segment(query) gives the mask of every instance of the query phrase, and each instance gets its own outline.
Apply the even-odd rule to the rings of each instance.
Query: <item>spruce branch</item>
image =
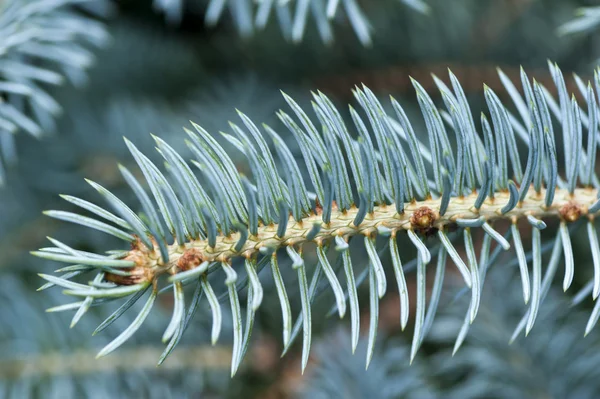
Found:
[[[395,117],[388,115],[375,95],[365,85],[352,91],[369,124],[353,106],[349,107],[356,135],[326,95],[314,92],[312,106],[318,120],[318,126],[292,98],[283,94],[294,116],[279,110],[278,117],[297,141],[305,166],[301,168],[280,134],[265,124],[263,134],[250,118],[238,111],[242,125],[229,124],[234,134],[221,133],[225,139],[247,157],[253,179],[239,175],[230,157],[212,135],[194,123],[195,132],[186,129],[193,167],[200,171],[201,179],[174,149],[159,137],[153,137],[165,162],[165,174],[126,138],[126,144],[140,168],[148,186],[150,195],[125,167],[119,168],[143,208],[139,214],[99,183],[89,182],[108,204],[107,208],[73,197],[64,198],[89,213],[90,217],[63,211],[46,211],[51,217],[98,230],[130,243],[132,248],[97,254],[81,251],[51,238],[54,246],[34,252],[36,256],[69,264],[69,272],[60,276],[41,275],[49,282],[42,288],[58,285],[80,300],[62,308],[77,310],[78,318],[93,304],[127,298],[114,318],[126,312],[134,301],[145,300],[143,309],[128,328],[100,352],[102,356],[120,347],[146,320],[159,293],[174,291],[174,312],[162,340],[168,344],[160,362],[174,349],[204,294],[210,306],[213,320],[213,343],[217,341],[222,321],[220,298],[229,298],[234,331],[231,373],[236,373],[248,345],[254,314],[264,296],[259,274],[265,266],[271,269],[282,310],[284,354],[302,330],[303,334],[303,370],[307,363],[311,339],[311,307],[321,280],[325,280],[336,298],[335,309],[343,318],[348,298],[354,349],[360,327],[355,286],[369,279],[370,313],[367,366],[372,358],[377,332],[379,301],[389,289],[382,254],[389,251],[400,292],[406,289],[404,275],[410,262],[403,266],[397,240],[405,234],[417,255],[415,262],[417,272],[415,326],[410,357],[413,361],[436,316],[448,257],[455,264],[472,296],[455,348],[459,348],[477,314],[488,268],[495,262],[500,252],[515,248],[516,269],[520,272],[523,301],[530,307],[519,328],[529,334],[563,253],[565,265],[563,290],[569,289],[575,272],[571,235],[574,229],[586,222],[594,263],[594,300],[598,294],[600,259],[594,221],[600,207],[595,167],[598,105],[592,84],[588,82],[583,111],[574,96],[569,96],[559,67],[548,64],[558,93],[558,102],[545,87],[521,72],[522,97],[511,81],[499,75],[521,119],[504,106],[491,88],[483,86],[489,115],[481,114],[481,135],[458,79],[449,71],[450,87],[434,76],[446,110],[439,109],[418,81],[412,80],[426,126],[427,145],[421,142],[402,106],[391,97]],[[293,323],[290,302],[280,265],[288,257],[297,272],[303,312]],[[551,263],[543,272],[541,231],[551,220],[558,223]],[[364,247],[370,265],[355,280],[350,247]],[[427,305],[425,277],[427,266],[435,257],[437,265],[433,293]],[[244,332],[238,291],[247,287],[249,308]],[[525,252],[520,234],[528,229],[533,230],[531,261]],[[305,254],[314,251],[319,261],[308,283]],[[455,230],[462,236],[467,259],[461,257],[448,233]],[[223,274],[226,292],[220,297],[209,274]],[[186,311],[185,285],[196,285],[196,292]],[[73,281],[90,272],[99,273],[89,285]],[[478,229],[485,235],[482,246],[477,250],[473,236]],[[528,150],[523,165],[517,140]],[[401,309],[402,325],[406,325],[409,309]],[[338,255],[335,264],[329,260],[331,246]],[[337,271],[343,269],[347,284],[341,284]],[[430,237],[438,237],[439,245],[429,246]],[[559,159],[564,162],[564,175],[559,175]],[[387,243],[378,250],[376,236]],[[593,312],[591,326],[596,322],[598,312]],[[595,74],[596,96],[600,81]],[[276,150],[272,153],[267,138]]]
[[[399,339],[393,340],[381,340],[377,343],[372,364],[367,371],[358,355],[362,357],[367,350],[368,340],[364,338],[360,340],[357,349],[358,353],[350,352],[350,335],[346,330],[339,328],[318,341],[315,346],[315,351],[318,355],[315,360],[315,365],[306,378],[298,382],[296,387],[288,382],[284,388],[302,398],[314,398],[323,399],[335,397],[374,397],[390,399],[395,398],[425,398],[430,399],[442,397],[437,390],[434,382],[430,380],[432,364],[422,361],[416,362],[411,365],[407,359],[410,349],[406,342]],[[295,387],[295,392],[291,390]]]
[[[102,23],[91,17],[78,12],[72,7],[88,2],[104,3],[104,0],[40,0],[34,1],[8,0],[0,3],[0,75],[0,161],[4,158],[7,163],[16,159],[14,144],[14,134],[22,130],[37,138],[55,129],[54,118],[62,112],[62,108],[48,89],[69,80],[73,85],[81,85],[85,80],[85,70],[94,62],[94,56],[86,47],[100,47],[107,42],[108,36]],[[0,185],[4,179],[1,161],[0,162]]]
[[[598,371],[589,365],[596,363],[599,333],[597,329],[583,340],[579,326],[584,326],[589,316],[588,311],[572,308],[582,296],[589,297],[590,292],[585,288],[572,299],[560,295],[558,287],[544,291],[545,303],[539,311],[537,324],[541,327],[528,337],[515,338],[513,328],[522,316],[523,308],[515,273],[508,273],[503,267],[492,270],[478,319],[471,327],[471,338],[454,357],[449,357],[449,351],[442,349],[428,359],[428,375],[434,375],[436,380],[448,380],[449,391],[440,392],[441,397],[479,398],[492,396],[500,398],[523,397],[563,397],[594,398],[598,389]],[[452,347],[461,324],[460,316],[467,301],[458,301],[440,314],[439,322],[431,332],[428,342],[439,347]],[[553,251],[548,268],[561,256]],[[505,345],[509,339],[511,344]]]
[[[221,20],[227,9],[241,37],[250,37],[257,31],[264,30],[274,14],[284,38],[295,43],[302,42],[308,22],[313,19],[320,37],[324,43],[331,44],[334,39],[332,23],[343,18],[350,24],[361,44],[367,46],[371,45],[373,28],[357,0],[243,0],[239,1],[223,0],[208,0],[204,11],[206,27],[215,27]],[[154,7],[164,13],[168,23],[176,24],[181,21],[186,0],[167,1],[163,0],[154,0]],[[430,8],[424,0],[400,0],[406,7],[423,14],[429,14]]]
[[[398,398],[489,398],[560,397],[595,398],[599,389],[598,372],[592,365],[598,360],[599,330],[583,340],[577,326],[584,326],[587,315],[585,311],[577,309],[557,290],[549,291],[538,322],[542,328],[530,337],[506,345],[511,336],[513,325],[522,316],[523,306],[517,273],[512,273],[504,263],[501,268],[491,270],[478,318],[471,327],[471,339],[467,341],[459,352],[451,356],[457,333],[463,328],[464,310],[470,299],[465,297],[440,310],[437,320],[425,342],[436,348],[436,352],[415,360],[411,366],[408,361],[409,345],[400,337],[388,336],[378,340],[371,367],[365,371],[362,358],[367,346],[366,337],[359,341],[359,357],[349,350],[351,338],[350,333],[342,327],[329,332],[315,343],[314,365],[305,378],[297,382],[283,379],[280,383],[288,392],[299,393],[302,398],[361,397]],[[582,293],[587,297],[590,292],[584,289]]]
[[[78,350],[68,353],[57,352],[3,360],[0,364],[0,374],[4,380],[67,376],[74,375],[91,375],[118,371],[125,372],[135,369],[140,370],[150,370],[156,368],[156,359],[162,352],[154,347],[146,347],[142,346],[137,348],[120,352],[111,359],[90,361],[95,357],[91,350]],[[179,371],[202,370],[227,370],[231,353],[231,348],[203,346],[197,347],[188,347],[174,356],[174,362],[166,364],[165,368]]]
[[[557,28],[557,35],[563,36],[577,34],[585,34],[595,30],[600,24],[600,6],[593,6],[589,7],[581,7],[576,9],[574,13],[576,17],[566,22]]]

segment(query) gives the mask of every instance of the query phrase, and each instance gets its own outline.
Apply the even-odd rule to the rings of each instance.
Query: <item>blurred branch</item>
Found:
[[[600,6],[596,6],[592,7],[583,7],[576,10],[574,19],[570,20],[557,28],[557,35],[562,36],[577,34],[588,34],[597,29],[600,24]]]
[[[141,346],[133,349],[124,350],[107,357],[95,359],[97,349],[90,349],[77,350],[70,353],[50,353],[28,357],[4,359],[0,361],[0,379],[28,378],[42,376],[75,375],[89,375],[103,373],[127,372],[133,370],[156,369],[156,359],[159,358],[164,349],[159,347]],[[228,370],[230,366],[231,348],[224,346],[201,346],[183,348],[173,353],[166,362],[161,365],[161,369],[168,370]]]
[[[48,89],[53,86],[58,86],[68,81],[75,86],[81,86],[87,79],[85,72],[95,60],[94,54],[87,48],[100,48],[109,42],[109,36],[103,24],[94,18],[76,11],[74,6],[81,2],[74,0],[50,1],[23,1],[15,0],[0,2],[0,36],[4,39],[0,44],[0,157],[12,163],[16,158],[14,139],[15,132],[24,131],[37,139],[56,129],[54,118],[62,113],[63,108]],[[88,8],[88,12],[110,12],[109,1],[98,0],[99,7]],[[3,172],[0,165],[0,185],[3,181]]]

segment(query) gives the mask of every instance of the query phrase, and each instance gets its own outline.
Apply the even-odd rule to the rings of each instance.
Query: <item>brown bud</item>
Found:
[[[419,230],[427,230],[431,228],[434,224],[437,219],[435,212],[431,208],[424,206],[417,209],[410,218],[410,222],[413,228]]]
[[[570,201],[562,206],[559,210],[559,214],[562,220],[569,222],[573,222],[579,219],[583,213],[580,205],[574,201]]]
[[[126,270],[132,274],[129,276],[122,276],[107,272],[105,275],[105,280],[121,285],[132,285],[151,281],[155,278],[154,266],[156,262],[152,257],[153,251],[149,250],[141,241],[137,236],[136,240],[131,243],[131,249],[128,254],[123,260],[134,262],[134,267]],[[156,245],[156,240],[152,242]]]
[[[178,259],[177,264],[178,269],[184,271],[190,270],[200,265],[204,261],[204,257],[202,255],[201,251],[195,248],[190,248],[184,251],[182,256]]]

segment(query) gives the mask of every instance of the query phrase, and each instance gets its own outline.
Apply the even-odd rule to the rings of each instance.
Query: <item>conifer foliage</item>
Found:
[[[2,158],[9,162],[16,158],[14,134],[23,131],[37,138],[55,129],[54,118],[63,111],[61,107],[49,90],[52,86],[61,85],[67,80],[72,84],[79,85],[85,81],[85,69],[92,64],[94,57],[89,48],[96,48],[105,44],[109,37],[102,24],[91,16],[76,11],[73,7],[79,4],[85,4],[86,0],[39,0],[35,1],[15,0],[7,0],[0,3],[0,75],[0,185],[3,181]]]
[[[334,37],[332,22],[343,19],[351,26],[362,45],[370,45],[372,41],[372,33],[374,29],[357,0],[240,0],[208,0],[202,9],[205,13],[205,24],[209,27],[215,27],[228,13],[233,21],[237,30],[242,37],[249,37],[257,31],[264,30],[271,19],[275,18],[285,39],[297,43],[302,41],[308,24],[312,20],[320,37],[324,43],[332,44]],[[188,4],[183,0],[168,1],[162,0],[154,0],[154,7],[164,13],[166,18],[170,23],[175,24],[181,21],[184,10]],[[400,0],[403,4],[420,13],[429,13],[429,7],[424,0]],[[194,4],[196,8],[200,8],[198,4]]]
[[[82,209],[82,214],[58,210],[46,211],[47,216],[103,232],[131,244],[129,249],[118,248],[102,254],[78,250],[50,237],[53,246],[34,252],[36,256],[68,264],[53,275],[41,274],[47,282],[42,288],[61,287],[76,300],[53,310],[75,311],[74,324],[93,306],[112,301],[123,301],[121,306],[96,329],[101,332],[141,300],[145,304],[132,323],[97,354],[104,357],[127,341],[147,320],[160,294],[171,292],[174,298],[173,313],[161,339],[167,345],[159,363],[176,347],[200,303],[207,302],[212,312],[212,343],[218,340],[223,319],[221,300],[227,300],[233,323],[232,375],[237,371],[250,343],[255,313],[265,299],[260,272],[271,273],[281,308],[284,351],[302,334],[302,370],[306,367],[311,346],[311,304],[324,285],[332,290],[338,316],[350,315],[352,350],[358,345],[360,320],[358,285],[368,282],[369,324],[366,364],[372,359],[378,328],[379,300],[389,291],[398,289],[401,303],[400,319],[402,328],[408,324],[410,305],[405,273],[416,268],[414,329],[410,353],[411,362],[435,320],[448,262],[459,272],[471,297],[455,349],[459,347],[477,315],[487,269],[503,251],[514,251],[521,280],[522,301],[529,306],[516,333],[531,331],[547,291],[563,264],[562,289],[570,289],[575,272],[571,233],[584,224],[595,269],[588,293],[596,300],[600,292],[600,250],[593,218],[600,210],[595,164],[598,135],[598,73],[593,83],[579,84],[583,105],[568,91],[558,65],[548,64],[558,98],[521,70],[522,95],[500,70],[500,78],[515,107],[507,107],[490,87],[483,90],[488,109],[475,119],[458,79],[450,72],[449,85],[433,77],[444,102],[439,107],[417,81],[412,81],[426,128],[427,143],[420,141],[401,103],[390,97],[391,114],[365,85],[352,90],[357,106],[349,106],[350,123],[345,122],[342,114],[322,92],[312,93],[312,116],[284,93],[288,108],[276,113],[284,128],[295,139],[303,157],[296,160],[281,133],[267,125],[258,126],[242,112],[223,137],[246,158],[252,176],[243,176],[219,142],[199,125],[186,130],[186,142],[194,157],[189,163],[160,137],[154,137],[165,168],[159,168],[130,141],[125,142],[145,178],[139,182],[136,171],[120,166],[121,174],[139,201],[128,205],[97,182],[89,181],[104,202],[94,203],[64,194],[63,199]],[[548,264],[542,263],[542,232],[549,224],[557,226],[551,237],[552,257]],[[294,283],[298,287],[302,313],[293,316],[287,289]],[[370,264],[359,270],[349,248],[363,248]],[[407,237],[418,257],[407,259],[397,240]],[[426,268],[435,267],[435,278],[429,302],[426,293]],[[525,230],[532,232],[531,254],[526,253],[521,236]],[[284,281],[282,267],[291,267],[297,275],[296,281]],[[586,332],[597,323],[600,302],[596,301]],[[239,293],[247,288],[247,302],[243,313]],[[485,236],[477,249],[473,237],[480,230]],[[390,255],[389,274],[380,257]]]

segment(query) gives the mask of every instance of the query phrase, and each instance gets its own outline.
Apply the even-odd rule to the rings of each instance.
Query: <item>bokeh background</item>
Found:
[[[274,288],[265,275],[265,299],[257,317],[252,343],[239,374],[229,379],[231,328],[227,314],[220,343],[210,347],[210,314],[205,302],[179,346],[161,367],[155,367],[163,347],[159,341],[173,303],[166,295],[159,307],[130,342],[113,354],[97,361],[94,354],[132,320],[124,317],[100,335],[92,337],[90,332],[112,311],[98,306],[70,330],[70,314],[48,314],[44,309],[64,303],[60,289],[34,291],[43,283],[36,273],[53,271],[56,265],[31,257],[28,252],[46,245],[46,236],[53,236],[77,248],[102,252],[115,243],[101,234],[54,221],[42,215],[42,210],[68,207],[57,195],[62,193],[91,198],[94,190],[83,181],[87,177],[126,197],[130,196],[118,171],[117,164],[134,165],[121,137],[126,136],[148,155],[156,154],[150,133],[158,135],[186,155],[183,127],[195,121],[220,140],[219,131],[229,131],[228,120],[237,120],[236,107],[256,121],[279,127],[275,112],[285,106],[280,89],[302,104],[310,104],[310,91],[321,90],[346,111],[353,86],[364,83],[385,101],[392,94],[413,115],[420,115],[409,76],[419,80],[436,101],[440,101],[431,73],[446,79],[448,66],[457,75],[466,92],[475,115],[484,108],[482,89],[484,81],[509,103],[496,72],[497,65],[517,84],[520,65],[541,82],[551,82],[546,60],[560,64],[570,90],[576,90],[570,72],[576,72],[585,80],[591,79],[600,54],[599,36],[593,18],[563,27],[575,18],[577,8],[594,4],[579,0],[389,0],[343,1],[328,29],[308,11],[303,37],[295,41],[293,21],[297,1],[269,1],[275,8],[263,29],[252,22],[261,9],[258,1],[228,0],[220,19],[211,14],[219,0],[92,0],[84,3],[47,0],[47,13],[69,12],[72,18],[85,17],[84,28],[98,29],[98,39],[93,44],[73,38],[70,49],[85,49],[91,62],[76,63],[61,70],[67,78],[62,85],[40,84],[63,110],[39,119],[40,135],[0,132],[3,186],[0,190],[0,397],[77,398],[81,397],[332,398],[481,398],[571,398],[600,397],[600,337],[597,332],[582,338],[592,301],[569,307],[573,296],[589,277],[590,263],[586,241],[573,239],[577,261],[576,286],[567,293],[551,291],[531,336],[507,343],[525,308],[518,292],[517,267],[509,267],[513,254],[501,256],[487,279],[483,307],[461,350],[452,357],[452,347],[467,305],[450,278],[434,326],[415,362],[409,367],[410,322],[407,331],[400,332],[398,297],[392,289],[382,301],[378,347],[369,370],[364,367],[366,339],[353,356],[350,352],[349,322],[325,315],[334,301],[330,295],[321,295],[315,307],[313,349],[307,372],[301,375],[299,345],[281,359],[281,318]],[[11,11],[33,1],[0,0],[0,73],[7,75],[14,55],[2,48],[16,33],[11,30]],[[15,106],[26,115],[35,114],[35,108],[16,100]],[[343,8],[347,4],[359,4],[364,20]],[[48,61],[25,55],[17,59],[35,66]],[[0,105],[14,100],[14,95],[0,92]],[[290,290],[294,313],[300,307],[297,293]],[[368,318],[368,301],[361,301],[365,322]],[[239,169],[247,168],[240,157]],[[327,2],[315,0],[320,8]]]

